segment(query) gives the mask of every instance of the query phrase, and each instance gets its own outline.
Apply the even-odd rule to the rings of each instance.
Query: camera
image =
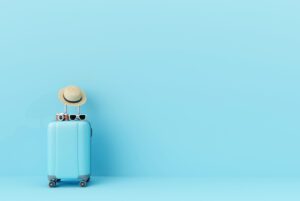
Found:
[[[68,121],[69,119],[69,115],[65,113],[57,113],[56,116],[56,120],[59,121]]]

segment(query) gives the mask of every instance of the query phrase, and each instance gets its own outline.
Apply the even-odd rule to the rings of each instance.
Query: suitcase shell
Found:
[[[67,179],[80,179],[86,181],[88,181],[90,177],[90,157],[92,129],[88,121],[54,121],[48,124],[48,180]]]

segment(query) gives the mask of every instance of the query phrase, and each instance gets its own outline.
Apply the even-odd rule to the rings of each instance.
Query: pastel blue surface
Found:
[[[300,33],[299,23],[300,17],[299,2],[292,0],[215,1],[183,0],[168,1],[164,0],[139,1],[135,0],[88,1],[33,1],[17,1],[5,0],[0,2],[0,40],[1,96],[0,175],[47,175],[46,149],[47,139],[47,125],[63,108],[57,99],[57,93],[60,88],[70,84],[80,85],[86,92],[89,100],[82,109],[87,115],[94,129],[92,149],[92,171],[95,175],[116,176],[198,176],[235,177],[246,176],[289,177],[300,176],[299,144],[300,140],[299,106],[300,100],[300,61],[299,57]]]
[[[127,200],[138,201],[142,200],[149,201],[157,200],[160,201],[171,200],[180,201],[184,200],[191,201],[207,200],[212,201],[280,201],[284,200],[295,201],[299,201],[300,195],[299,189],[300,185],[299,180],[291,179],[216,179],[190,178],[128,178],[124,177],[120,178],[116,177],[112,178],[108,177],[99,177],[92,179],[87,188],[80,188],[77,182],[60,182],[58,188],[50,189],[45,184],[43,177],[25,177],[21,178],[11,177],[1,178],[0,188],[1,186],[1,198],[6,200],[21,201],[31,200],[38,201],[42,200],[49,201],[57,200],[62,201],[67,199],[77,201],[87,200],[94,201],[104,200],[111,201]]]

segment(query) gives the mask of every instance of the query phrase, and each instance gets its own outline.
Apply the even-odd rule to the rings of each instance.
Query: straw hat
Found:
[[[58,92],[58,97],[61,102],[67,105],[74,106],[79,106],[83,105],[86,101],[87,99],[85,94],[79,87],[75,86],[67,86],[67,87],[60,89],[59,94]]]

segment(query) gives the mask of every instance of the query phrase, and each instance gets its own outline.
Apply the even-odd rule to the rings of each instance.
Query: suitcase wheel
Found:
[[[87,182],[85,181],[81,181],[80,184],[81,187],[86,187],[87,186]]]
[[[52,188],[56,186],[56,182],[54,181],[50,181],[49,183],[49,187]]]

